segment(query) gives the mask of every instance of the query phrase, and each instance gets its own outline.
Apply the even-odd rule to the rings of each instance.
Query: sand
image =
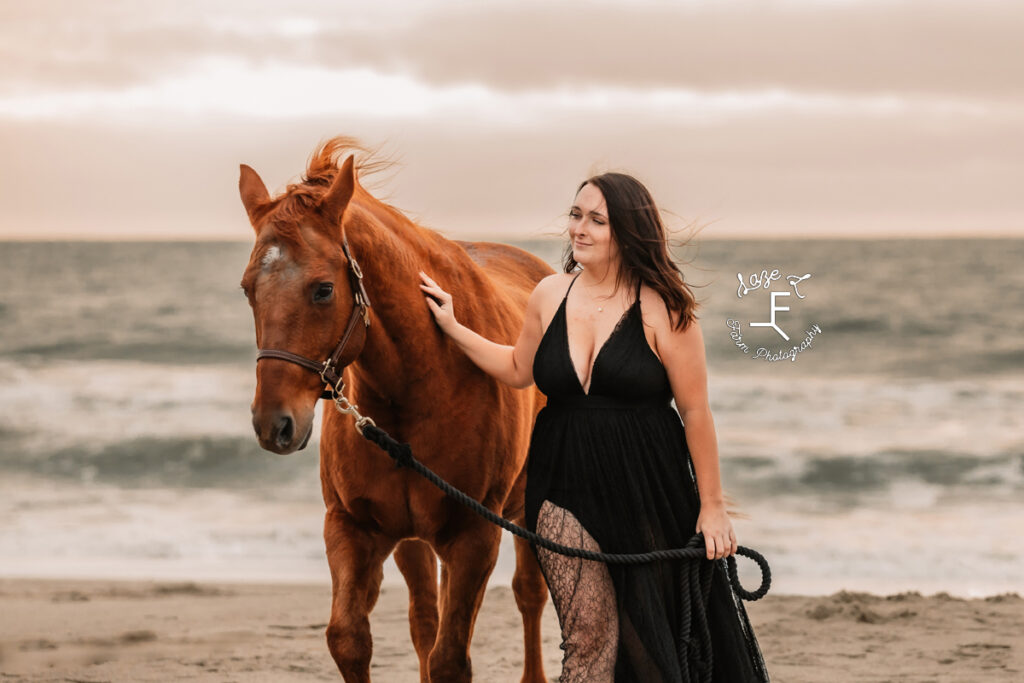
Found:
[[[329,586],[319,586],[23,580],[0,580],[0,681],[286,681],[341,680],[327,650],[323,635],[329,608]],[[813,597],[771,594],[747,606],[774,682],[869,681],[1024,681],[1024,599],[1014,593],[971,599],[913,593],[880,596],[864,593],[839,592],[829,596]],[[510,588],[498,585],[487,592],[470,650],[476,681],[517,682],[521,673],[521,624]],[[406,590],[398,586],[386,586],[370,621],[374,638],[373,679],[386,682],[418,682],[417,662],[408,632]],[[544,649],[546,672],[551,681],[557,680],[561,651],[557,621],[550,600],[544,616]]]

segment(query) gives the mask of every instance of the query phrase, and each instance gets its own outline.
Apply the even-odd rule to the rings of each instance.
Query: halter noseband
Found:
[[[347,240],[347,236],[343,236],[343,251],[348,261],[348,274],[354,298],[354,305],[343,335],[339,343],[326,361],[319,362],[285,350],[271,349],[259,349],[255,360],[274,358],[294,363],[319,374],[326,386],[320,398],[332,399],[341,394],[342,372],[345,366],[352,362],[354,358],[348,359],[342,364],[343,354],[361,315],[365,328],[370,326],[369,310],[370,302],[362,281],[363,275],[358,264],[351,254]]]

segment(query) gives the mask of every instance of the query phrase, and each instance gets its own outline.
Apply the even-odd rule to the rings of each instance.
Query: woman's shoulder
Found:
[[[536,283],[528,299],[526,317],[536,319],[544,328],[551,319],[561,302],[574,275],[560,272],[556,272],[544,277]]]
[[[545,307],[553,302],[560,302],[562,298],[566,295],[569,285],[577,273],[572,273],[556,272],[542,278],[535,286],[533,296],[537,298],[540,304]]]
[[[678,322],[678,313],[671,314],[665,301],[661,294],[647,283],[641,285],[640,299],[641,314],[644,324],[653,328],[658,339],[667,339],[671,334],[680,332],[674,323]],[[698,329],[696,319],[686,330]]]
[[[646,324],[655,326],[657,328],[668,322],[668,309],[666,304],[660,293],[647,283],[642,283],[640,291],[640,303],[642,318]]]

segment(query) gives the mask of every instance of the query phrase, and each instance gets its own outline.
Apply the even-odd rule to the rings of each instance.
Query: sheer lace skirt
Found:
[[[563,657],[559,683],[611,683],[614,679],[619,629],[615,589],[607,565],[601,562],[566,556],[538,547],[537,556],[546,579],[561,628]],[[564,545],[600,552],[601,547],[571,511],[545,500],[540,507],[536,530],[541,536]]]
[[[526,528],[563,545],[610,553],[635,553],[684,547],[693,535],[700,509],[696,479],[679,415],[670,408],[647,410],[554,408],[550,403],[537,416],[530,449],[525,498]],[[685,683],[691,657],[679,652],[684,626],[696,617],[685,601],[682,589],[684,571],[689,565],[680,559],[636,564],[605,563],[564,556],[530,544],[545,576],[562,631],[563,669],[560,681],[614,681],[618,683]],[[713,680],[717,683],[766,683],[768,677],[743,605],[732,590],[721,559],[713,577],[706,613],[713,654]]]

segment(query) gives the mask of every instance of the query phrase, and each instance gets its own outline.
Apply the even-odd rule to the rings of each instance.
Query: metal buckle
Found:
[[[367,424],[376,426],[374,421],[370,418],[359,413],[357,405],[351,403],[344,394],[345,385],[343,378],[331,389],[335,394],[334,401],[336,409],[340,412],[346,414],[352,414],[355,418],[355,426],[360,435],[363,435],[363,427]]]
[[[319,374],[324,384],[330,386],[330,382],[326,379],[325,375],[328,370],[331,366],[331,360],[329,357],[323,364],[323,366]]]

